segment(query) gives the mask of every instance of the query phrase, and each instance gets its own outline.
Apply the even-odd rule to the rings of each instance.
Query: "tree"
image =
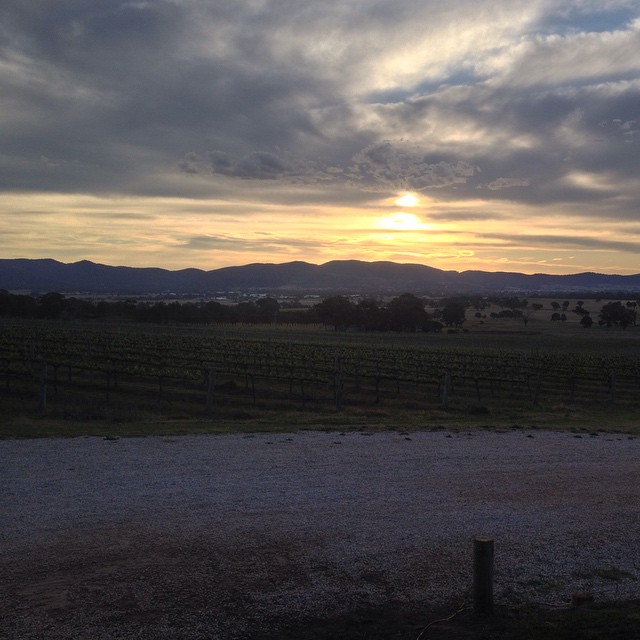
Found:
[[[43,295],[37,300],[39,307],[39,315],[44,318],[51,319],[55,319],[59,318],[66,307],[66,299],[64,295],[56,292],[50,292]]]
[[[465,301],[452,299],[445,302],[441,312],[441,318],[447,327],[455,326],[460,327],[466,321],[466,306],[464,302]]]
[[[214,323],[231,322],[235,314],[233,308],[224,305],[217,301],[211,300],[204,305],[203,313],[205,322]]]
[[[427,319],[423,325],[421,329],[425,332],[429,332],[440,333],[444,326],[441,322],[431,319]]]
[[[342,296],[333,296],[326,299],[314,307],[318,317],[325,325],[333,326],[335,331],[348,328],[353,324],[355,317],[355,305],[346,298]]]
[[[605,325],[608,327],[615,326],[619,326],[624,329],[631,324],[635,325],[636,319],[636,312],[633,308],[627,307],[619,301],[606,303],[601,309],[599,316],[599,323],[601,326]]]
[[[593,322],[592,318],[587,314],[588,315],[583,315],[580,321],[580,324],[585,328],[589,328],[592,326]]]
[[[36,313],[37,306],[35,299],[30,296],[13,294],[4,289],[0,291],[0,316],[19,317],[33,317]]]
[[[256,303],[259,310],[259,318],[261,322],[270,323],[275,323],[277,320],[278,313],[280,309],[280,304],[275,298],[269,297],[258,299]]]
[[[358,302],[355,312],[355,322],[358,329],[362,331],[383,330],[387,329],[387,315],[386,310],[380,308],[376,300],[369,297]]]
[[[413,332],[422,327],[424,323],[429,317],[424,308],[425,304],[423,300],[410,293],[405,293],[390,301],[387,307],[389,315],[390,326],[393,330]]]
[[[499,296],[497,297],[491,297],[491,302],[503,308],[510,309],[512,310],[526,307],[528,304],[528,299],[521,299],[516,296]]]

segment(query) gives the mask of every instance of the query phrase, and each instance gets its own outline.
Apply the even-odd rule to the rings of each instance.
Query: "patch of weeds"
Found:
[[[624,570],[611,566],[604,568],[596,568],[589,571],[574,572],[574,576],[581,579],[590,579],[598,578],[605,580],[618,582],[627,579],[637,580],[634,575]]]
[[[231,420],[247,420],[256,419],[256,414],[247,411],[241,410],[230,411],[225,417]]]
[[[366,418],[388,418],[390,414],[386,411],[382,410],[367,410],[369,411],[364,411],[362,415]]]
[[[534,578],[518,583],[524,587],[531,588],[539,592],[546,593],[552,592],[561,589],[565,586],[561,580],[546,578]]]
[[[615,581],[621,581],[625,579],[630,579],[635,580],[636,578],[630,573],[626,571],[613,567],[609,567],[605,569],[598,569],[594,572],[596,576],[604,580]]]
[[[479,405],[471,405],[467,408],[467,412],[472,415],[489,415],[491,412],[489,408],[485,406]]]
[[[418,401],[406,401],[403,405],[403,409],[406,411],[417,411],[421,410],[424,406],[424,404]]]

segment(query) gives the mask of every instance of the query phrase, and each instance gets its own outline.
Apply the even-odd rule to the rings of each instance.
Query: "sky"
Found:
[[[279,263],[300,260],[318,264],[337,259],[382,260],[424,264],[443,269],[559,273],[640,273],[640,3],[636,0],[110,0],[3,0],[0,13],[0,258],[53,258],[67,263],[85,259],[113,265],[211,269],[257,262]]]

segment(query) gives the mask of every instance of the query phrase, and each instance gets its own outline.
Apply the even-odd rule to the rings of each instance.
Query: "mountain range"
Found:
[[[511,272],[447,271],[423,265],[349,260],[332,261],[319,265],[299,261],[280,264],[251,264],[206,271],[193,268],[173,271],[159,268],[140,268],[99,264],[85,260],[73,263],[64,263],[51,259],[0,259],[0,289],[42,293],[53,291],[66,294],[79,293],[107,295],[182,294],[210,295],[233,292],[287,294],[297,295],[304,293],[325,295],[355,293],[377,295],[409,292],[422,295],[449,295],[457,293],[496,293],[501,292],[540,293],[569,292],[640,291],[640,275],[612,275],[589,272],[568,275],[526,274]]]

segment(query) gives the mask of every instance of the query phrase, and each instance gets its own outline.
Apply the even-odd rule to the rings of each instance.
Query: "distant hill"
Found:
[[[586,273],[568,275],[526,274],[508,272],[446,271],[423,265],[388,262],[334,261],[319,265],[299,261],[281,264],[251,264],[207,271],[191,269],[173,271],[157,268],[138,268],[97,264],[86,260],[69,264],[50,259],[0,259],[0,289],[45,292],[133,295],[170,293],[203,295],[233,291],[275,293],[315,293],[323,295],[344,293],[391,294],[410,292],[418,294],[447,295],[458,293],[485,293],[508,292],[552,294],[556,292],[640,291],[640,274],[626,276]]]

